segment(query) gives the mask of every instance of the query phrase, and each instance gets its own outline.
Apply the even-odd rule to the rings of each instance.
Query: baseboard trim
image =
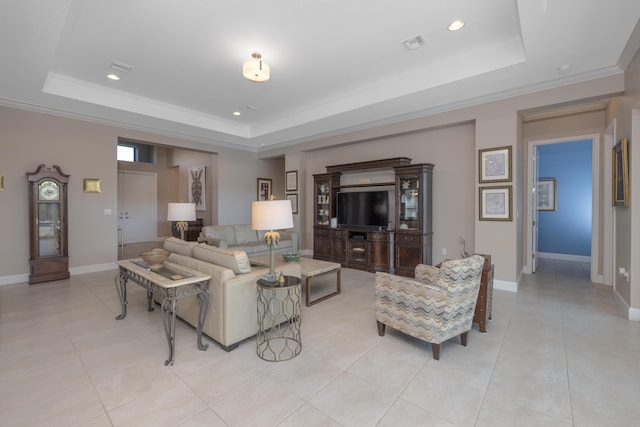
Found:
[[[640,321],[640,309],[631,307],[628,304],[620,294],[614,288],[613,292],[614,300],[620,305],[623,310],[627,312],[628,319],[634,321]]]
[[[97,264],[78,267],[70,268],[70,275],[77,275],[97,272],[110,270],[117,269],[118,267],[117,263],[113,262],[111,263]]]
[[[572,261],[590,263],[592,258],[589,256],[582,256],[565,254],[553,253],[537,252],[536,256],[541,259],[551,259],[568,261]]]
[[[28,282],[28,279],[29,275],[27,274],[17,274],[19,275],[4,276],[0,276],[0,286]]]
[[[493,284],[493,288],[499,290],[500,290],[517,293],[518,289],[518,283],[514,282],[499,280],[494,279]]]
[[[71,268],[69,269],[70,275],[76,275],[112,270],[117,269],[118,267],[117,263],[113,262],[111,263],[97,264]],[[29,273],[14,275],[6,276],[0,276],[0,286],[23,283],[27,283],[29,279]]]

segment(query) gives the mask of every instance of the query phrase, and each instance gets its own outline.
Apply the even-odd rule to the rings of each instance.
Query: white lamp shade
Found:
[[[267,82],[270,78],[270,66],[266,63],[260,59],[253,58],[243,63],[243,76],[248,79],[252,81],[259,82]]]
[[[290,200],[272,200],[268,201],[256,201],[252,202],[252,229],[257,230],[273,230],[291,228],[293,227],[292,206]]]
[[[192,221],[196,220],[196,212],[195,203],[168,203],[168,212],[167,217],[168,221]]]

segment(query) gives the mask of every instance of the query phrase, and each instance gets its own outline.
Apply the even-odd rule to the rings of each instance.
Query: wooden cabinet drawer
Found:
[[[413,234],[407,234],[397,233],[396,236],[396,240],[397,242],[410,243],[420,244],[421,242],[421,235]]]
[[[314,230],[314,234],[317,236],[324,236],[328,237],[330,234],[330,229],[326,228],[315,228]]]
[[[367,238],[367,240],[372,241],[376,241],[385,242],[389,240],[389,234],[385,232],[369,232]]]

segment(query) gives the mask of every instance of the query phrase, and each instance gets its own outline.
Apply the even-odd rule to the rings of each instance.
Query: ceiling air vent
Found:
[[[418,49],[424,45],[425,41],[422,35],[419,34],[414,36],[400,42],[409,51]]]
[[[111,64],[111,68],[122,72],[130,72],[133,68],[133,66],[127,64],[119,61],[113,60]]]

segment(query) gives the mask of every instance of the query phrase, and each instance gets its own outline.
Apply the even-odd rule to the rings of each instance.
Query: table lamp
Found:
[[[264,244],[269,247],[270,255],[269,272],[263,276],[263,280],[271,282],[277,282],[279,277],[275,272],[274,267],[274,245],[279,243],[280,236],[279,232],[273,230],[284,229],[293,227],[292,206],[290,200],[269,200],[265,201],[256,201],[252,202],[252,230],[269,230],[264,236]]]
[[[195,203],[168,203],[168,212],[167,217],[169,221],[176,221],[176,229],[180,231],[181,239],[184,240],[184,234],[188,227],[188,221],[192,221],[196,220],[196,214]]]

